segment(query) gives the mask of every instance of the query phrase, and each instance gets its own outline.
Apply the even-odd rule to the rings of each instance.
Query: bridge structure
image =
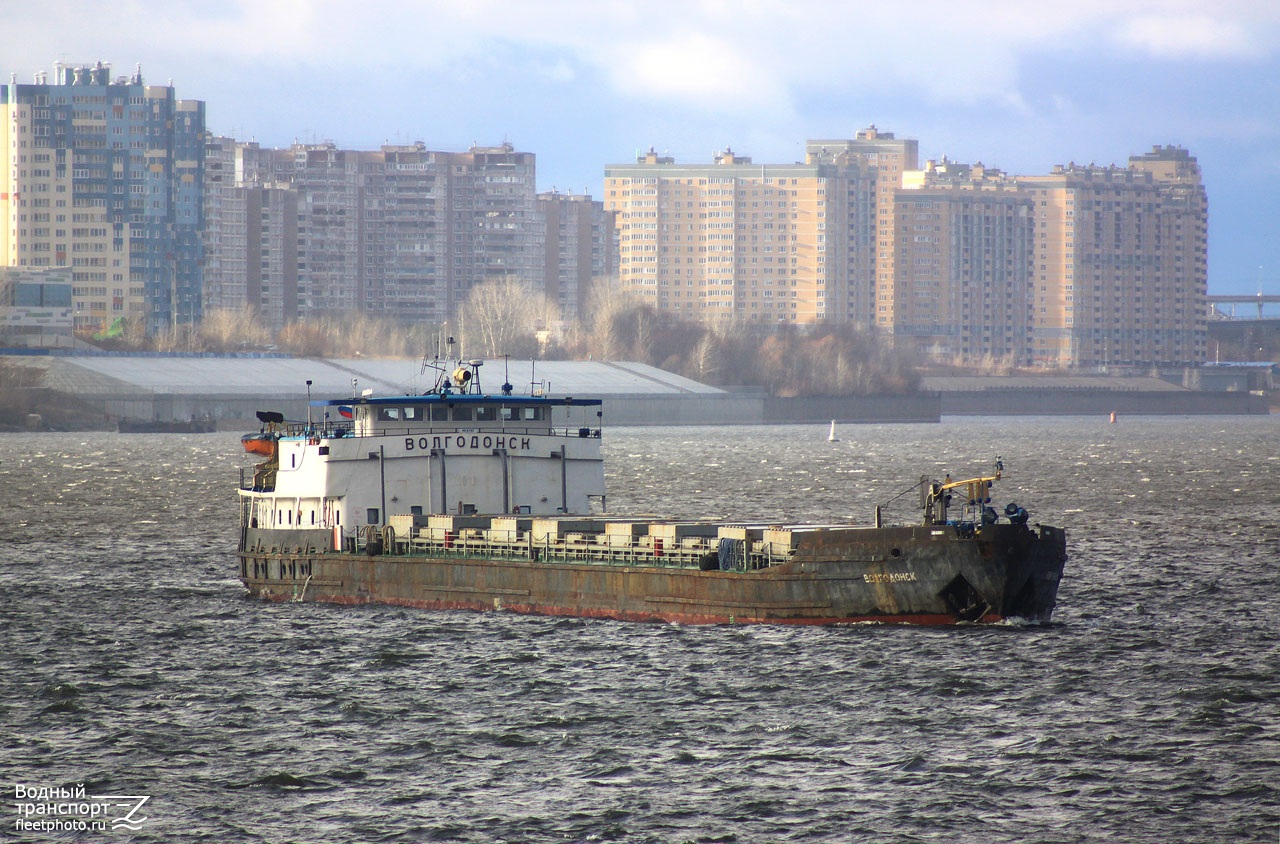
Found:
[[[1208,360],[1217,364],[1224,360],[1253,364],[1270,364],[1280,359],[1280,295],[1212,295],[1205,297],[1211,309],[1208,324]]]
[[[1207,304],[1219,315],[1235,320],[1280,320],[1280,295],[1264,295],[1260,293],[1252,295],[1206,295]]]

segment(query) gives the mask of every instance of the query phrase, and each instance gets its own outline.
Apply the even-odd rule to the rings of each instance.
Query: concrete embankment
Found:
[[[1113,413],[1127,415],[1264,415],[1270,412],[1269,401],[1265,395],[1255,395],[1247,392],[1143,391],[1098,390],[1086,388],[1072,389],[1028,389],[1012,390],[950,391],[941,393],[941,410],[943,415],[1106,415]]]
[[[633,362],[491,361],[482,372],[485,392],[495,393],[508,383],[517,394],[540,390],[549,395],[603,398],[603,417],[596,419],[596,408],[572,407],[559,424],[582,426],[734,425],[738,424],[938,422],[945,415],[1075,415],[1264,414],[1270,412],[1267,395],[1232,384],[1215,384],[1216,389],[1193,389],[1155,377],[930,377],[916,394],[842,397],[776,398],[757,390],[724,390]],[[41,414],[44,427],[59,429],[114,429],[120,418],[160,422],[212,419],[223,430],[251,430],[260,426],[254,414],[260,410],[280,411],[289,419],[323,421],[327,407],[307,405],[309,400],[358,397],[367,390],[380,396],[422,393],[432,388],[438,373],[417,360],[325,360],[256,355],[225,357],[193,355],[112,356],[57,356],[0,358],[41,372],[40,390],[23,388],[22,401],[9,402],[17,412],[8,429],[28,428],[27,413]]]
[[[308,407],[309,399],[357,398],[368,390],[379,396],[422,393],[433,388],[438,373],[416,360],[338,360],[256,356],[221,357],[192,355],[100,356],[22,357],[21,364],[42,368],[44,385],[99,414],[104,423],[92,427],[113,427],[120,418],[158,422],[213,419],[221,429],[246,430],[259,427],[255,414],[260,410],[280,411],[289,419],[323,421],[327,407]],[[481,372],[484,392],[497,393],[508,383],[516,394],[540,391],[548,395],[602,398],[605,425],[718,425],[820,422],[937,422],[941,416],[937,393],[931,392],[902,396],[784,399],[768,397],[762,390],[729,391],[635,362],[490,361]],[[596,408],[570,407],[559,424],[597,428]]]
[[[1265,373],[1223,369],[1201,370],[1184,369],[1141,376],[1088,375],[992,376],[929,377],[923,380],[926,387],[940,391],[942,415],[1107,415],[1111,413],[1130,415],[1249,415],[1270,413],[1267,391],[1256,387],[1268,385],[1256,383]]]

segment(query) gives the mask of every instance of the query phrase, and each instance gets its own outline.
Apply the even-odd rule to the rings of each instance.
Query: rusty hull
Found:
[[[706,571],[676,567],[435,555],[380,555],[312,550],[304,544],[267,554],[248,543],[240,553],[242,578],[251,596],[269,600],[328,602],[346,604],[377,603],[439,609],[500,610],[533,614],[701,624],[732,623],[820,624],[867,622],[938,624],[997,621],[1013,617],[1034,621],[1049,621],[1066,557],[1064,531],[1052,527],[996,524],[968,536],[949,526],[826,529],[807,535],[788,562],[755,571]]]

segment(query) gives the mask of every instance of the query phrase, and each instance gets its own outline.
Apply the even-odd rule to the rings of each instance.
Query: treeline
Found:
[[[422,328],[374,318],[358,313],[343,315],[322,315],[291,323],[274,332],[251,307],[235,310],[208,310],[199,326],[175,326],[148,337],[137,323],[128,323],[120,333],[111,337],[95,336],[81,338],[106,350],[200,353],[276,352],[301,357],[412,357],[421,355],[426,334]]]
[[[912,356],[895,350],[875,337],[846,325],[782,326],[767,329],[748,323],[728,321],[712,325],[667,319],[645,304],[631,303],[599,315],[584,335],[571,357],[639,361],[715,386],[763,387],[778,397],[901,394],[917,391],[921,380]]]
[[[710,325],[673,319],[621,293],[614,284],[598,284],[582,321],[563,320],[547,297],[518,282],[498,279],[477,286],[453,322],[443,325],[409,325],[358,314],[310,318],[271,332],[252,309],[207,312],[200,326],[179,329],[148,338],[129,330],[101,345],[146,350],[225,353],[267,349],[301,357],[415,357],[448,353],[445,337],[455,338],[454,353],[467,359],[500,357],[581,360],[627,360],[645,363],[715,386],[762,387],[779,397],[909,393],[919,388],[919,375],[913,358],[871,335],[843,325],[761,327],[757,324],[728,320]]]

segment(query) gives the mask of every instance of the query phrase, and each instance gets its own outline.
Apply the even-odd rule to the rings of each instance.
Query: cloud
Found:
[[[625,96],[638,90],[696,100],[715,95],[745,105],[743,90],[753,86],[768,104],[784,103],[789,91],[832,83],[863,89],[897,79],[935,97],[950,97],[970,89],[1010,96],[1020,61],[1035,50],[1135,50],[1153,56],[1197,58],[1253,57],[1276,44],[1277,9],[1247,0],[1077,0],[1071,4],[1031,4],[1021,0],[977,0],[957,10],[952,2],[918,0],[909,16],[892,5],[831,3],[824,0],[651,0],[644,4],[581,0],[512,3],[506,0],[366,0],[357,13],[345,0],[228,0],[214,4],[192,0],[129,0],[108,4],[48,0],[39,4],[15,4],[6,12],[7,60],[37,59],[41,68],[70,50],[73,61],[113,58],[128,67],[137,55],[360,69],[437,69],[481,59],[494,43],[516,44],[538,53],[560,53],[570,66],[596,68]],[[25,64],[11,70],[31,72]]]
[[[654,40],[622,45],[616,50],[609,73],[618,92],[629,97],[671,102],[713,111],[731,110],[744,105],[755,107],[765,104],[789,109],[784,81],[767,63],[752,60],[746,45],[736,44],[723,38],[694,32],[677,32]]]
[[[1135,47],[1161,58],[1193,57],[1227,59],[1251,59],[1262,55],[1264,51],[1246,21],[1225,19],[1203,15],[1170,16],[1140,15],[1126,20],[1115,38],[1122,45]]]
[[[571,63],[563,59],[560,59],[549,63],[539,65],[536,70],[545,78],[558,83],[571,83],[577,78],[577,72]]]
[[[110,5],[50,0],[13,6],[6,14],[7,70],[24,79],[58,59],[115,61],[123,73],[139,61],[149,79],[173,78],[185,95],[213,100],[236,75],[253,74],[264,96],[273,96],[273,75],[285,80],[359,78],[363,84],[395,86],[401,78],[442,79],[477,86],[530,73],[570,95],[605,84],[617,101],[651,108],[784,121],[796,116],[799,103],[865,103],[892,97],[934,107],[970,107],[1026,116],[1045,92],[1030,90],[1025,68],[1048,55],[1091,63],[1128,58],[1164,61],[1253,61],[1280,46],[1280,6],[1248,0],[1077,0],[1070,4],[1036,4],[1018,0],[974,0],[957,10],[953,2],[918,0],[909,16],[893,5],[831,3],[827,0],[649,0],[644,4],[589,0],[543,0],[534,4],[497,0],[367,0],[356,13],[345,0],[227,0],[215,4],[194,0],[124,0]]]

